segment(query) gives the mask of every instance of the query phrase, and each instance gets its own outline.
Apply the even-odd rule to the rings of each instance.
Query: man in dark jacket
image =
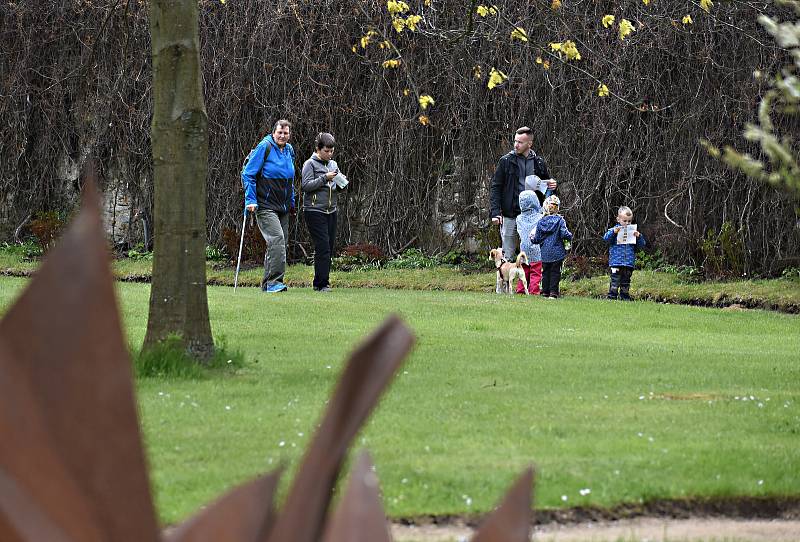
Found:
[[[286,242],[288,238],[288,215],[294,212],[295,202],[294,184],[294,150],[289,142],[291,125],[289,121],[281,119],[275,123],[272,134],[266,136],[250,154],[241,174],[245,195],[245,206],[247,211],[255,212],[258,226],[267,244],[267,250],[265,256],[262,290],[271,293],[281,292],[287,289],[283,282],[286,264]]]
[[[546,181],[547,188],[540,196],[540,201],[553,193],[558,183],[552,179],[544,159],[538,156],[532,149],[533,130],[526,125],[517,130],[514,139],[514,149],[500,159],[491,182],[490,193],[490,210],[493,224],[500,225],[503,252],[506,259],[511,260],[515,255],[519,241],[516,229],[516,218],[520,213],[519,194],[526,189],[526,179],[535,176]]]

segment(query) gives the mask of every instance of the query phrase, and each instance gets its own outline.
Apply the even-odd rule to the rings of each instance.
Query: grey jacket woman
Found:
[[[326,173],[338,171],[338,166],[335,160],[323,161],[316,152],[303,164],[301,187],[304,193],[303,210],[323,212],[329,214],[337,211],[337,186],[333,180],[329,181],[325,178]]]

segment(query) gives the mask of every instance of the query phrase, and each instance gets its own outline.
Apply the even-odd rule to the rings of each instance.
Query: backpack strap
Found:
[[[243,161],[241,170],[242,172],[248,163],[251,157],[257,146],[256,146],[248,153]],[[271,151],[272,146],[271,144],[267,146],[264,158],[265,164],[267,160]],[[262,167],[263,170],[263,164]],[[259,173],[260,175],[260,170]]]

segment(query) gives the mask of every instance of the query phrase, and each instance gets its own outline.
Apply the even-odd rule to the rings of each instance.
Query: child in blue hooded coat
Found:
[[[528,286],[528,294],[539,294],[542,275],[542,266],[540,248],[531,242],[531,237],[537,224],[542,217],[543,213],[537,194],[531,190],[525,190],[519,194],[519,202],[521,213],[516,220],[516,226],[521,242],[521,249],[528,257],[529,264],[523,264],[523,269],[525,273]],[[517,281],[516,293],[525,294],[524,287],[521,281]]]
[[[635,265],[635,252],[637,248],[643,248],[646,243],[644,236],[637,230],[632,233],[636,240],[635,244],[621,244],[617,242],[617,234],[621,228],[631,225],[633,218],[632,210],[628,206],[623,206],[618,209],[617,224],[606,232],[603,238],[605,242],[609,244],[609,263],[611,279],[607,299],[620,299],[626,301],[632,300],[629,293],[631,278]]]
[[[541,250],[542,269],[541,296],[549,298],[558,298],[560,294],[559,289],[561,274],[561,268],[566,255],[566,250],[564,246],[564,240],[571,241],[574,235],[569,231],[563,217],[558,214],[560,203],[558,196],[552,195],[545,199],[544,204],[545,215],[540,219],[536,227],[532,242],[539,245]]]

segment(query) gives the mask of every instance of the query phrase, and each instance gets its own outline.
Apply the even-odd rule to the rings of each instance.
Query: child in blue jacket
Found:
[[[527,254],[528,264],[522,264],[526,276],[529,292],[525,292],[521,281],[517,281],[516,294],[539,294],[542,275],[542,266],[540,250],[539,246],[532,243],[531,238],[536,226],[544,214],[536,192],[531,190],[525,190],[519,194],[520,215],[516,219],[516,227],[521,240],[521,250]]]
[[[619,299],[628,301],[632,300],[629,294],[631,278],[635,265],[635,249],[644,247],[646,243],[644,236],[637,230],[632,233],[636,240],[635,244],[626,244],[618,243],[618,234],[621,229],[630,225],[633,219],[633,212],[628,206],[623,206],[618,209],[617,224],[606,232],[603,238],[609,247],[610,286],[607,299]]]
[[[566,256],[564,241],[571,241],[573,236],[567,227],[564,218],[558,214],[560,203],[558,196],[552,195],[545,199],[543,206],[546,214],[537,223],[531,242],[540,246],[542,265],[541,296],[548,298],[559,298],[559,287],[562,263]]]

